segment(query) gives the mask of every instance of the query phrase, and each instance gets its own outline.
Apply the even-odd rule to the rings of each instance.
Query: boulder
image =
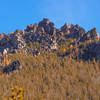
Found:
[[[3,69],[3,73],[8,74],[11,72],[13,72],[13,71],[21,69],[22,67],[19,61],[13,61],[15,62],[11,62],[13,63],[9,65],[4,68]]]

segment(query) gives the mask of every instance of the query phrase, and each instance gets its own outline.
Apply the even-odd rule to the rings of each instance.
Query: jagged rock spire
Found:
[[[99,39],[99,35],[96,28],[94,28],[90,30],[85,34],[84,35],[81,39],[81,41],[91,40],[98,39]]]

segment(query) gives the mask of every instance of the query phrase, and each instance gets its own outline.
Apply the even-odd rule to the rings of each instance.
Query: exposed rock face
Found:
[[[80,39],[83,41],[90,40],[99,39],[99,36],[97,31],[96,28],[93,28],[93,29],[89,31],[85,34],[84,34],[83,38]]]
[[[43,48],[48,51],[47,49],[50,49],[50,45],[53,44],[53,41],[56,36],[56,32],[57,33],[55,26],[54,28],[54,23],[50,22],[50,20],[45,18],[40,22],[39,23],[39,24],[32,25],[28,26],[26,30],[27,32],[26,35],[25,33],[23,37],[26,43],[29,44],[30,42],[35,43],[36,42],[41,43]],[[28,30],[30,29],[29,26],[30,28],[31,26],[31,31],[27,31]],[[32,31],[33,29],[33,33]],[[48,42],[48,46],[47,44]]]
[[[54,23],[50,22],[50,20],[49,19],[45,19],[44,17],[43,22],[42,20],[39,24],[39,28],[40,27],[44,28],[45,33],[47,34],[51,34],[51,35],[55,34],[55,30]]]
[[[21,32],[17,30],[17,31],[11,34],[8,35],[10,36],[6,36],[1,40],[0,41],[0,51],[2,54],[6,52],[3,51],[8,51],[5,53],[10,53],[11,52],[12,54],[12,51],[15,52],[19,49],[25,49],[26,43],[25,43],[23,38]]]
[[[30,32],[31,32],[35,33],[38,27],[38,24],[32,24],[28,26],[27,27],[25,31]]]
[[[0,40],[5,39],[3,38],[7,38],[7,35],[5,33],[1,33],[3,34],[0,34]]]
[[[95,47],[96,48],[91,49],[96,53],[96,59],[100,59],[100,40]]]
[[[98,33],[96,29],[97,28],[94,28],[91,30],[87,32],[81,27],[79,25],[75,25],[71,24],[71,25],[65,23],[60,29],[55,28],[54,23],[49,20],[50,19],[45,18],[37,24],[32,24],[27,26],[25,30],[17,30],[14,32],[12,32],[8,35],[4,34],[4,33],[0,35],[0,53],[4,54],[9,53],[15,53],[19,51],[17,50],[24,50],[26,52],[30,53],[30,52],[34,55],[38,52],[39,54],[39,51],[37,50],[34,51],[34,50],[27,48],[27,44],[28,45],[31,43],[39,43],[41,46],[43,51],[52,51],[57,50],[59,45],[61,44],[65,44],[65,40],[68,39],[74,39],[77,41],[73,44],[79,44],[79,42],[83,42],[85,41],[99,39]],[[96,47],[94,45],[90,45],[89,49],[88,47],[89,52],[90,52],[97,55],[97,58],[100,58],[99,55],[99,49],[100,43],[98,43],[97,42]],[[80,50],[82,49],[80,48],[79,48],[75,51],[74,55],[76,55],[76,51],[80,53],[77,53],[77,56],[81,56]]]
[[[57,48],[57,44],[56,40],[54,40],[50,47],[52,51],[53,50],[56,50]]]
[[[66,23],[61,27],[61,31],[66,32],[66,28],[67,29],[71,28],[71,25],[69,25]]]
[[[66,37],[69,38],[76,38],[77,39],[82,38],[85,33],[85,30],[81,27],[77,25],[74,25],[70,24],[72,25],[65,24],[65,25],[61,27],[61,32],[62,30],[65,34],[66,32]]]
[[[13,63],[7,66],[3,69],[3,73],[8,74],[11,72],[16,71],[14,70],[18,70],[22,68],[22,66],[21,66],[19,61],[14,61]]]
[[[99,39],[99,36],[97,31],[96,28],[94,28],[87,33],[88,35],[89,33],[90,38],[93,39]],[[88,38],[89,38],[89,37],[88,36]]]
[[[89,45],[87,50],[89,57],[89,59],[94,59],[95,57],[96,60],[100,59],[100,41],[97,43],[93,43]]]

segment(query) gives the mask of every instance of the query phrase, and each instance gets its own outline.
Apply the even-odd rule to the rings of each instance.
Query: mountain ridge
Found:
[[[13,100],[17,99],[22,100],[99,100],[100,98],[100,41],[98,33],[95,27],[89,31],[87,33],[84,28],[80,27],[79,25],[75,25],[71,24],[72,25],[65,24],[59,29],[55,28],[54,24],[49,20],[47,19],[43,19],[42,21],[37,24],[32,24],[27,26],[26,29],[22,30],[17,30],[14,32],[12,32],[8,35],[7,35],[3,33],[0,38],[0,53],[1,51],[0,58],[0,100],[5,100],[5,99],[9,100]],[[19,91],[20,88],[20,93]]]
[[[70,24],[65,23],[60,29],[57,29],[54,25],[54,23],[49,20],[50,19],[45,18],[37,24],[31,24],[26,27],[26,29],[22,30],[17,30],[14,32],[10,32],[8,35],[4,33],[2,34],[0,34],[0,53],[3,54],[16,53],[20,50],[24,50],[27,53],[32,52],[30,53],[34,54],[34,52],[40,53],[40,49],[39,51],[37,48],[33,50],[33,49],[27,47],[31,44],[33,44],[31,45],[38,43],[36,44],[41,45],[42,51],[47,51],[52,52],[50,51],[55,51],[62,45],[60,44],[65,45],[66,43],[65,41],[69,39],[73,41],[74,41],[74,43],[70,42],[70,46],[71,44],[73,47],[73,50],[68,52],[74,52],[75,55],[76,49],[78,49],[78,53],[82,50],[79,44],[80,43],[85,43],[86,41],[90,42],[91,40],[96,46],[95,48],[94,45],[87,47],[88,48],[92,47],[91,48],[91,49],[92,50],[88,49],[90,51],[85,51],[87,52],[91,51],[93,54],[92,48],[93,49],[95,50],[94,53],[98,52],[99,53],[95,54],[95,57],[93,55],[93,58],[99,59],[99,57],[96,57],[96,55],[99,55],[100,55],[100,54],[98,51],[99,49],[99,35],[96,28],[94,28],[86,32],[84,28],[83,28],[77,24],[76,25]],[[78,54],[78,59],[83,59],[80,54]],[[73,46],[77,45],[77,48],[76,48]],[[94,42],[98,41],[97,43]],[[91,58],[90,56],[89,59]],[[91,53],[90,55],[92,55]]]

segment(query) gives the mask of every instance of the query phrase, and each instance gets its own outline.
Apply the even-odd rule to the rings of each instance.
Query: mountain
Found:
[[[43,52],[49,52],[58,51],[61,46],[63,45],[67,46],[72,45],[73,49],[74,50],[69,50],[69,51],[63,54],[63,56],[71,55],[74,58],[86,60],[98,59],[100,58],[100,54],[99,49],[100,49],[99,44],[100,46],[99,36],[96,28],[91,29],[90,31],[86,32],[84,28],[83,28],[78,25],[74,25],[72,24],[70,25],[66,23],[59,29],[57,29],[54,25],[54,23],[49,20],[50,19],[45,18],[37,24],[32,24],[27,26],[26,29],[22,30],[17,30],[14,32],[9,33],[8,35],[4,33],[0,34],[0,53],[3,54],[11,54],[16,53],[20,51],[24,51],[27,53],[37,54],[40,53],[40,48],[42,51]],[[69,45],[65,45],[67,42],[68,44],[68,40],[70,40]],[[33,50],[33,46],[35,47]],[[87,44],[86,45],[86,46],[83,45]],[[38,47],[35,46],[37,45]],[[74,42],[71,42],[72,41]]]
[[[45,18],[37,24],[32,24],[27,26],[26,29],[22,30],[16,30],[15,32],[11,32],[8,34],[2,33],[0,36],[0,91],[0,100],[100,100],[100,41],[98,33],[96,28],[94,28],[86,32],[85,29],[78,25],[74,25],[72,24],[70,25],[66,23],[59,29],[55,27],[53,22],[46,18]]]

